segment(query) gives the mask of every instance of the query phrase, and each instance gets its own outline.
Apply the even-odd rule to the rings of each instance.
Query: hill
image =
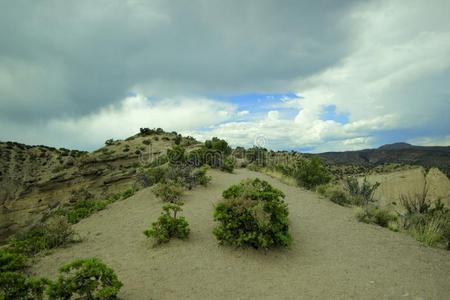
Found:
[[[93,152],[86,152],[61,148],[60,149],[44,146],[31,146],[13,142],[0,142],[0,243],[12,234],[41,221],[52,210],[88,197],[93,197],[97,199],[104,199],[127,190],[135,190],[139,183],[139,167],[151,165],[165,158],[166,150],[174,145],[179,136],[175,132],[167,133],[159,129],[142,132],[125,140],[107,141],[105,146]],[[199,143],[190,137],[181,139],[180,143],[188,148],[194,148]]]
[[[416,146],[405,143],[397,143],[393,144],[385,145],[375,149],[368,149],[356,151],[334,152],[328,152],[317,154],[330,164],[343,165],[359,165],[367,167],[373,167],[385,164],[393,164],[418,165],[428,169],[435,167],[438,168],[448,176],[450,175],[450,146],[445,147],[435,146]]]

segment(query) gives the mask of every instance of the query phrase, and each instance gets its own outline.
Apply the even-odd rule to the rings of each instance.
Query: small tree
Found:
[[[190,232],[189,225],[185,218],[176,215],[183,210],[180,205],[176,204],[170,204],[163,206],[163,211],[157,221],[153,223],[150,228],[143,233],[149,238],[153,238],[156,244],[167,243],[173,237],[181,239],[187,238]]]
[[[60,274],[57,281],[50,284],[48,292],[49,299],[70,299],[74,296],[81,299],[87,299],[91,300],[98,299],[117,299],[117,295],[123,284],[118,280],[117,276],[113,270],[107,266],[97,258],[91,258],[89,259],[85,259],[77,260],[60,268]]]

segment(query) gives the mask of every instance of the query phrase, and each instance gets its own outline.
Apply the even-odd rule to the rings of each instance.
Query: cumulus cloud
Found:
[[[370,147],[393,141],[415,141],[422,144],[445,141],[449,135],[450,87],[450,23],[447,13],[450,9],[450,2],[443,0],[425,1],[282,1],[261,0],[247,1],[207,1],[195,0],[186,2],[161,0],[145,1],[34,1],[2,1],[0,10],[0,139],[89,149],[99,146],[105,138],[122,138],[135,133],[140,126],[157,127],[184,132],[202,139],[218,136],[228,139],[235,145],[251,146],[256,137],[265,135],[268,147],[276,149],[301,149],[309,151],[345,150]],[[289,92],[297,94],[275,99],[256,99],[258,93],[279,95]],[[250,101],[226,101],[227,97],[249,93],[253,95]],[[335,115],[324,118],[324,114],[331,106]],[[128,96],[132,90],[137,96]]]
[[[444,143],[442,137],[450,129],[450,85],[444,83],[450,81],[450,21],[444,12],[450,9],[449,1],[436,1],[432,5],[419,1],[408,2],[408,9],[403,9],[405,4],[400,1],[376,1],[355,6],[348,14],[353,28],[356,28],[353,38],[354,43],[352,51],[338,63],[312,76],[296,81],[296,89],[302,98],[285,100],[279,107],[298,108],[298,113],[293,120],[286,119],[275,122],[271,111],[267,119],[252,123],[226,124],[216,128],[213,134],[228,136],[237,143],[252,140],[237,133],[237,127],[250,134],[264,134],[273,144],[274,148],[310,148],[314,151],[358,149],[374,146],[392,141],[391,132],[395,131],[395,140],[410,140],[421,144]],[[345,125],[332,120],[322,120],[321,116],[325,108],[332,104],[338,113],[345,113],[350,118]],[[420,134],[420,131],[437,138],[411,139],[411,135]]]
[[[92,113],[76,118],[70,117],[54,118],[33,127],[26,125],[17,129],[22,133],[14,132],[24,138],[20,141],[32,144],[46,143],[50,145],[76,147],[82,144],[84,149],[92,149],[101,145],[104,140],[111,138],[125,138],[135,134],[142,127],[148,127],[153,128],[160,127],[168,131],[177,131],[185,133],[191,130],[224,122],[236,115],[236,109],[234,105],[200,98],[186,98],[151,100],[142,95],[137,94],[126,98],[118,104],[108,106]],[[8,127],[8,124],[0,124],[4,127]],[[10,126],[12,130],[18,127]]]

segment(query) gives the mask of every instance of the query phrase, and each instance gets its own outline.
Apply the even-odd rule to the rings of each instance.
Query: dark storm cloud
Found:
[[[122,99],[129,91],[137,89],[150,96],[238,94],[249,92],[283,92],[288,90],[293,79],[309,76],[338,62],[349,51],[351,30],[346,24],[346,13],[352,3],[341,1],[254,1],[1,1],[0,6],[0,117],[15,122],[27,122],[63,115],[81,115]]]

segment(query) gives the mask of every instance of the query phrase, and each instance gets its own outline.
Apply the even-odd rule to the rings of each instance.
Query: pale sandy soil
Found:
[[[40,260],[33,269],[37,275],[54,276],[58,267],[76,258],[99,257],[114,268],[124,285],[119,296],[125,299],[350,299],[450,299],[450,252],[423,246],[407,235],[393,232],[380,227],[356,222],[351,209],[338,206],[307,191],[283,184],[267,176],[245,170],[237,170],[235,175],[212,171],[213,180],[209,188],[198,188],[186,194],[185,214],[191,226],[191,235],[188,241],[174,240],[157,248],[151,248],[151,244],[142,233],[159,214],[162,203],[154,197],[149,189],[142,190],[133,197],[114,205],[74,226],[84,239],[82,243],[58,250]],[[292,232],[294,243],[290,250],[257,251],[252,249],[237,249],[218,245],[213,235],[213,205],[220,197],[222,191],[230,185],[249,177],[262,177],[286,193],[286,201],[289,205]]]
[[[388,205],[395,201],[399,207],[400,205],[400,195],[412,196],[423,193],[424,187],[428,189],[427,199],[431,201],[435,201],[440,198],[450,209],[450,181],[447,176],[435,168],[431,169],[427,174],[422,167],[418,167],[409,170],[405,170],[384,174],[369,175],[368,180],[373,183],[378,182],[381,184],[375,194],[375,198],[378,199],[381,205]]]

